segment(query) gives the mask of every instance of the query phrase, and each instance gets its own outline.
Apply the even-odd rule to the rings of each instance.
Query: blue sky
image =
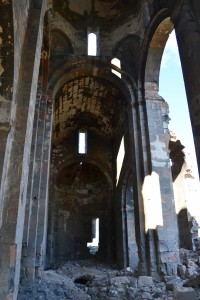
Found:
[[[169,105],[169,116],[171,120],[169,124],[169,129],[176,133],[177,138],[180,139],[182,144],[186,147],[185,150],[190,152],[194,151],[194,147],[190,119],[188,109],[186,96],[185,89],[179,55],[174,30],[170,36],[168,40],[164,51],[161,65],[159,87],[159,93],[165,100]]]

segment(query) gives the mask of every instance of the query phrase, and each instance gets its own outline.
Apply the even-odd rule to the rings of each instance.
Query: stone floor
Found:
[[[173,287],[177,284],[181,286],[186,281],[178,277],[172,276],[172,278],[168,278],[163,282],[157,282],[153,281],[152,277],[142,276],[136,278],[130,268],[125,269],[120,271],[102,264],[98,263],[94,260],[79,260],[81,261],[68,262],[56,267],[54,270],[48,270],[43,273],[43,277],[33,285],[25,288],[21,287],[19,291],[18,300],[36,300],[43,299],[54,300],[54,299],[61,300],[67,299],[78,300],[95,300],[99,299],[110,300],[122,300],[133,299],[140,300],[155,299],[159,300],[164,299],[173,300]],[[196,284],[194,288],[195,298],[200,300],[200,290]]]

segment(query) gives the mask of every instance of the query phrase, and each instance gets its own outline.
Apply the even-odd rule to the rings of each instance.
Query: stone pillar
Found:
[[[168,125],[169,118],[168,115],[168,104],[157,94],[157,85],[152,83],[146,83],[146,99],[147,119],[149,135],[151,163],[149,175],[145,177],[143,188],[144,201],[145,205],[146,225],[146,232],[151,231],[155,232],[152,236],[156,242],[156,246],[158,270],[159,274],[168,275],[176,274],[177,270],[177,264],[179,260],[178,235],[177,218],[175,211],[175,207],[173,190],[171,169],[168,151],[169,138]]]
[[[125,209],[124,215],[125,213],[125,220],[127,228],[126,227],[127,232],[128,260],[128,266],[130,266],[133,270],[137,270],[139,261],[138,255],[138,251],[136,235],[136,230],[135,209],[134,197],[133,188],[133,181],[132,174],[129,174],[129,176],[126,184],[125,197],[127,199],[124,199],[125,204],[124,211]]]
[[[42,41],[43,27],[43,15],[45,7],[45,1],[43,1],[43,5],[41,9],[30,9],[26,35],[23,47],[23,54],[21,58],[20,75],[17,84],[17,92],[13,103],[12,114],[12,124],[9,143],[6,150],[8,154],[8,161],[4,178],[4,186],[1,191],[1,200],[3,204],[1,213],[0,234],[0,299],[16,299],[19,280],[22,240],[26,199],[26,192],[27,188],[30,156],[34,111],[37,87]]]
[[[146,209],[145,196],[145,181],[148,177],[150,173],[150,156],[149,151],[150,151],[148,135],[148,127],[146,107],[146,103],[143,98],[143,95],[140,88],[138,90],[138,98],[137,102],[138,110],[138,118],[140,125],[141,135],[141,139],[140,141],[141,145],[142,169],[142,176],[141,191],[140,189],[144,218],[144,225],[145,239],[146,253],[146,257],[147,265],[146,274],[150,275],[156,278],[158,275],[157,262],[154,233],[153,230],[147,227],[148,218]]]
[[[24,265],[24,262],[23,257],[26,257],[27,253],[27,247],[29,236],[29,226],[31,207],[31,202],[32,184],[34,165],[34,161],[36,149],[37,137],[37,126],[39,115],[39,105],[41,97],[41,89],[39,92],[39,85],[38,83],[38,88],[36,100],[35,110],[33,128],[32,138],[31,151],[29,168],[28,183],[26,201],[25,212],[24,229],[23,233],[22,256],[22,261],[21,272],[22,278],[23,278],[25,274],[24,273],[25,269],[23,269]]]
[[[135,208],[137,212],[138,218],[136,226],[137,226],[137,231],[138,237],[137,235],[139,265],[138,267],[140,275],[147,275],[148,271],[147,260],[147,250],[146,246],[145,225],[145,221],[144,208],[141,190],[142,190],[143,178],[144,171],[143,168],[143,158],[142,147],[141,134],[142,136],[141,130],[139,126],[139,107],[138,102],[134,101],[134,102],[129,113],[129,117],[130,123],[129,127],[130,135],[131,146],[134,150],[133,152],[134,160],[133,164],[135,167],[135,179],[133,182],[133,188],[135,200],[134,202]],[[133,133],[132,129],[133,127]]]
[[[48,211],[49,184],[50,163],[51,153],[51,149],[52,127],[52,120],[53,116],[52,111],[52,105],[46,104],[47,108],[45,124],[44,133],[44,137],[42,151],[42,158],[40,186],[39,197],[38,223],[38,229],[36,245],[36,276],[40,278],[40,271],[44,270],[46,253],[47,233]]]
[[[44,98],[40,97],[39,102],[39,113],[35,115],[36,121],[36,128],[33,129],[36,130],[35,149],[33,161],[33,167],[32,180],[31,178],[32,183],[30,196],[29,217],[27,240],[26,256],[23,261],[23,267],[25,268],[26,276],[25,282],[29,281],[32,282],[35,280],[35,271],[36,255],[37,235],[41,229],[38,223],[39,211],[44,204],[41,202],[40,195],[41,180],[42,166],[42,161],[43,157],[42,153],[42,149],[44,141],[44,133],[46,113],[46,102]],[[45,215],[42,216],[45,217]]]
[[[174,12],[172,16],[172,20],[174,24],[180,56],[182,67],[183,75],[185,83],[186,91],[188,102],[189,109],[193,132],[194,139],[199,172],[200,174],[200,78],[199,74],[200,56],[200,29],[194,14],[192,3],[192,1],[185,0],[180,3],[179,10]]]

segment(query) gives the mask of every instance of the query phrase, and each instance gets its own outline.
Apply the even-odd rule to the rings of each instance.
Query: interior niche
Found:
[[[90,250],[87,246],[87,243],[91,243],[96,234],[94,220],[99,219],[99,246],[96,255],[99,256],[103,256],[107,254],[107,250],[108,228],[109,218],[107,217],[109,212],[109,191],[107,179],[99,168],[89,163],[79,162],[80,163],[75,163],[65,168],[58,174],[55,187],[55,208],[54,212],[55,216],[55,256],[56,260],[70,260],[87,258],[91,256]]]

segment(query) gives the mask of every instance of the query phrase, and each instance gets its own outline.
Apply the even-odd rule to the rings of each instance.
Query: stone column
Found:
[[[36,246],[36,277],[40,277],[41,271],[44,269],[45,265],[46,250],[47,236],[48,209],[49,185],[50,164],[51,152],[52,125],[52,120],[53,116],[52,111],[52,105],[47,104],[47,108],[45,124],[44,133],[44,137],[42,149],[42,155],[41,174],[39,196],[38,224],[38,228]]]
[[[43,15],[45,7],[45,1],[43,1],[43,5],[41,9],[30,9],[26,35],[23,47],[23,54],[21,58],[20,75],[17,83],[17,93],[13,103],[12,116],[12,124],[10,136],[10,143],[7,145],[8,161],[4,178],[4,187],[1,192],[2,201],[3,205],[1,213],[0,234],[0,299],[16,299],[19,280],[22,240],[26,199],[26,190],[27,190],[31,143],[32,138],[33,121],[39,69],[41,48],[42,44],[43,24]]]
[[[185,84],[188,103],[194,138],[197,159],[199,171],[200,173],[200,78],[199,74],[200,58],[200,29],[194,14],[192,3],[192,1],[185,0],[180,3],[178,10],[173,12],[175,13],[172,16],[172,20],[174,24],[180,56]],[[200,18],[200,16],[197,17]]]
[[[134,102],[129,113],[129,126],[131,146],[133,150],[133,166],[135,166],[135,174],[133,182],[133,188],[135,200],[134,201],[135,210],[137,211],[138,217],[137,224],[136,224],[138,236],[137,237],[138,247],[139,267],[138,265],[140,275],[147,275],[148,272],[147,259],[146,237],[145,234],[145,221],[144,208],[141,190],[142,190],[143,178],[144,171],[143,166],[142,140],[141,135],[142,135],[141,130],[139,126],[139,105],[137,101]]]
[[[178,235],[177,218],[175,211],[175,207],[173,190],[171,169],[168,151],[169,138],[168,125],[169,118],[168,115],[168,104],[157,94],[157,85],[153,83],[146,83],[146,98],[147,120],[149,136],[150,150],[150,158],[149,175],[146,174],[143,187],[143,193],[145,206],[146,224],[146,232],[152,232],[151,238],[157,241],[155,250],[157,254],[158,273],[165,275],[169,275],[176,274],[177,270],[177,264],[179,260]]]
[[[158,276],[157,261],[155,246],[155,242],[154,233],[152,229],[148,228],[147,224],[148,218],[146,208],[145,196],[144,192],[145,188],[145,181],[148,177],[150,173],[150,152],[149,154],[150,149],[148,135],[148,125],[147,120],[146,103],[143,98],[143,95],[140,87],[138,90],[138,99],[136,103],[136,107],[138,107],[138,120],[140,124],[141,138],[140,137],[141,149],[140,147],[142,161],[141,182],[141,187],[140,191],[141,195],[140,194],[141,199],[144,217],[143,216],[145,239],[145,252],[146,256],[145,257],[147,266],[146,267],[146,274],[156,277]]]
[[[126,185],[124,204],[125,204],[124,209],[124,215],[126,224],[127,244],[128,250],[127,248],[128,262],[128,266],[130,266],[133,270],[137,270],[139,261],[138,255],[138,251],[136,234],[136,230],[135,209],[134,197],[133,188],[133,181],[132,174],[129,174]]]
[[[29,237],[29,226],[31,207],[31,202],[32,184],[34,165],[34,161],[36,149],[37,135],[37,126],[39,115],[39,105],[41,97],[41,89],[39,93],[37,91],[37,93],[34,118],[33,129],[32,138],[31,151],[29,167],[28,181],[28,185],[27,190],[25,211],[24,228],[23,234],[22,255],[21,275],[23,279],[25,274],[24,261],[23,257],[26,257],[27,253],[27,248]],[[38,85],[38,89],[39,91],[39,87]]]
[[[42,166],[42,160],[43,158],[42,151],[44,140],[44,133],[46,113],[46,102],[44,98],[40,97],[39,102],[39,113],[35,117],[37,118],[36,122],[37,122],[34,132],[36,129],[35,149],[33,161],[32,183],[30,195],[29,218],[28,227],[26,256],[23,261],[23,265],[26,270],[26,277],[25,282],[33,282],[35,278],[36,249],[37,239],[37,235],[40,230],[38,222],[40,206],[45,205],[41,202],[40,195],[41,180]],[[42,216],[45,217],[45,215]]]

